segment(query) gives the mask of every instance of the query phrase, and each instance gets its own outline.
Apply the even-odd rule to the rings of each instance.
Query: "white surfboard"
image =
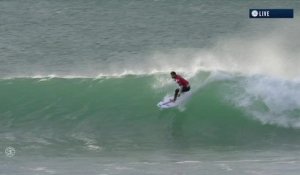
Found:
[[[172,100],[174,97],[174,95],[169,95],[165,96],[163,100],[160,101],[157,105],[159,108],[164,109],[176,107],[184,104],[191,95],[191,92],[189,91],[184,93],[183,93],[178,97],[177,98],[175,102],[172,101]]]

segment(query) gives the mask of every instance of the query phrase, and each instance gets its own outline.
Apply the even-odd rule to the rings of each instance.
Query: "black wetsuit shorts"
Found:
[[[186,87],[182,87],[181,89],[181,92],[188,92],[190,90],[190,86]]]

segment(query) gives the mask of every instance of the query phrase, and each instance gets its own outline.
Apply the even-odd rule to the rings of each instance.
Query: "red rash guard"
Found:
[[[180,86],[184,87],[188,87],[189,86],[189,82],[183,78],[179,75],[176,75],[175,80],[179,85]]]

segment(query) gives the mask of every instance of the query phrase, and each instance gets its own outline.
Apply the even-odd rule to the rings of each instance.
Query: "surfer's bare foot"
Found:
[[[170,99],[170,102],[175,102],[175,100],[174,99]]]

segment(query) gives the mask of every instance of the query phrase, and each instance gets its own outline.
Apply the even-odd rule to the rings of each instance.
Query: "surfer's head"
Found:
[[[170,74],[173,79],[176,78],[176,72],[172,71]]]

